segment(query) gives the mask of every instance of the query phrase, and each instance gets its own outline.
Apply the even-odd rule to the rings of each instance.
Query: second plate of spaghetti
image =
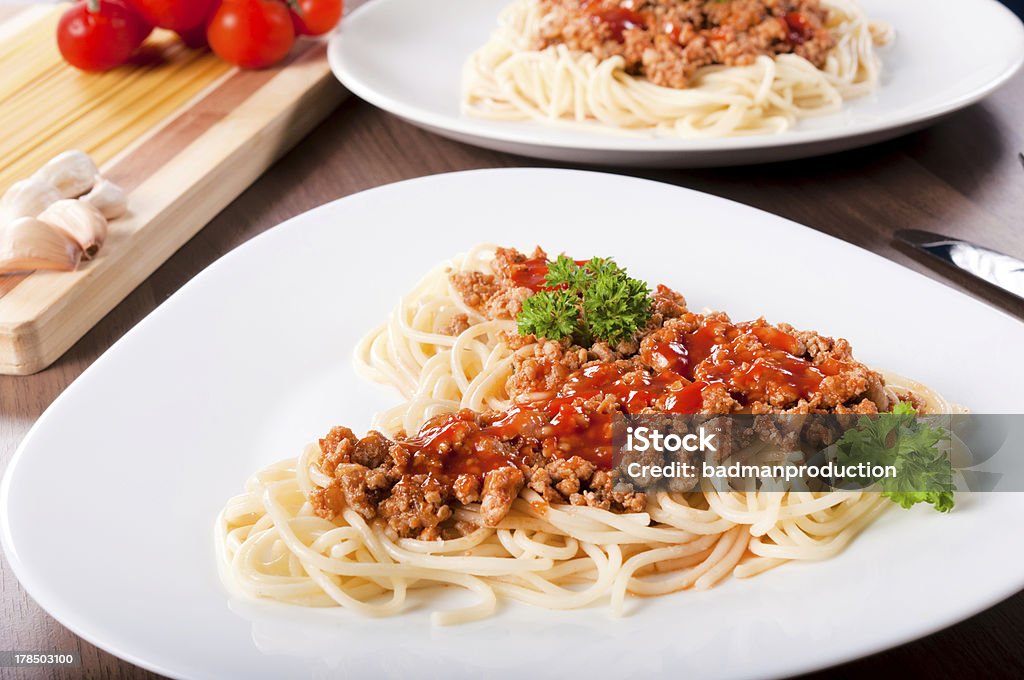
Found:
[[[415,123],[449,137],[496,149],[564,161],[646,165],[699,166],[771,161],[820,154],[879,141],[917,128],[988,95],[1014,74],[1024,59],[1024,30],[1014,15],[993,0],[940,3],[915,0],[889,4],[878,0],[642,0],[448,0],[428,4],[407,0],[379,0],[355,11],[333,39],[329,54],[336,75],[356,94]]]

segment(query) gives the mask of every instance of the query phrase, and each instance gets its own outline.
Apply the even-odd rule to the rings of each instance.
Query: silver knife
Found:
[[[1024,262],[1011,256],[965,241],[922,230],[901,230],[896,232],[896,238],[917,249],[952,265],[1024,300]]]

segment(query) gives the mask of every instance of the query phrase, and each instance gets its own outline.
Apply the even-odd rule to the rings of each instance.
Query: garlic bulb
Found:
[[[110,220],[120,217],[126,212],[127,204],[125,193],[119,186],[102,176],[97,176],[96,182],[91,191],[79,199],[94,206],[105,217]]]
[[[61,198],[59,192],[52,185],[40,178],[34,176],[27,179],[16,182],[9,187],[0,200],[0,225],[7,224],[21,217],[35,217],[53,203]]]
[[[31,217],[22,217],[7,225],[0,233],[0,274],[31,271],[39,269],[71,271],[78,267],[83,251],[74,240],[62,231]]]
[[[71,270],[76,268],[82,259],[92,259],[103,245],[108,233],[108,219],[114,219],[124,214],[127,208],[125,193],[121,188],[101,176],[93,160],[82,151],[71,150],[54,157],[29,178],[13,184],[0,199],[0,274],[40,269]]]
[[[73,199],[63,199],[53,203],[38,216],[38,220],[63,231],[78,243],[86,260],[92,259],[102,245],[107,235],[107,220],[99,210],[86,201]]]
[[[92,189],[99,171],[96,165],[88,154],[78,150],[72,150],[57,155],[36,172],[33,176],[55,187],[62,198],[76,198],[86,193]]]

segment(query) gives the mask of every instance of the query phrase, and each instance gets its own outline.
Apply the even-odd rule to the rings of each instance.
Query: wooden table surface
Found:
[[[989,100],[918,134],[870,148],[817,159],[766,166],[710,170],[621,172],[689,187],[752,205],[853,243],[961,289],[1024,320],[1024,305],[1017,299],[933,265],[893,243],[892,234],[898,228],[918,228],[963,237],[998,248],[1024,259],[1024,156],[1024,72]],[[32,377],[0,377],[0,469],[5,467],[28,429],[64,388],[114,342],[164,300],[213,261],[254,236],[288,218],[333,199],[390,182],[442,172],[491,167],[548,166],[552,164],[468,147],[418,130],[352,97],[118,306],[51,368]],[[913,673],[932,678],[961,678],[983,673],[990,677],[1024,677],[1024,593],[1020,593],[960,624],[916,642],[819,674],[831,678]],[[43,612],[25,593],[3,559],[0,563],[0,650],[80,651],[83,668],[59,672],[0,669],[2,678],[79,677],[143,677],[151,675],[82,641]],[[950,324],[945,332],[971,332],[956,327],[956,319],[937,319],[938,324]],[[899,612],[887,612],[883,601],[878,603],[878,616],[904,616]],[[409,231],[409,247],[414,247],[415,232]]]

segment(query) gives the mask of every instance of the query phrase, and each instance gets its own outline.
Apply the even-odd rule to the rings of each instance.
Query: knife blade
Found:
[[[1006,254],[966,241],[922,230],[898,230],[895,235],[897,239],[918,250],[943,261],[984,281],[1024,300],[1024,262]]]

